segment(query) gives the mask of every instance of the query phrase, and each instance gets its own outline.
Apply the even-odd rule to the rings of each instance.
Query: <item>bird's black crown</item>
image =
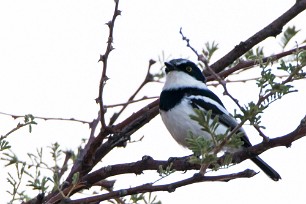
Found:
[[[186,59],[179,58],[177,59],[173,59],[168,62],[165,62],[166,68],[165,70],[167,74],[172,71],[180,71],[184,72],[198,80],[203,82],[204,83],[207,81],[201,71],[196,64],[191,61]]]

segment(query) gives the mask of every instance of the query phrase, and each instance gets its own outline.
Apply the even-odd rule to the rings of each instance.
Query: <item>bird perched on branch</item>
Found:
[[[186,139],[191,131],[196,136],[202,136],[207,140],[212,139],[210,134],[208,132],[204,132],[202,128],[197,121],[191,119],[189,115],[194,115],[194,109],[199,109],[205,112],[211,110],[211,117],[218,115],[219,119],[219,123],[216,130],[217,134],[225,134],[228,128],[233,129],[239,124],[228,112],[219,98],[211,91],[207,87],[205,83],[206,81],[205,77],[195,63],[185,59],[174,59],[168,62],[165,62],[166,80],[160,96],[160,105],[159,103],[160,114],[165,125],[170,133],[177,142],[184,147],[188,146]],[[257,156],[251,159],[258,167],[272,179],[275,181],[281,179],[280,175],[271,167],[259,157]],[[244,134],[241,138],[243,142],[242,148],[246,148],[252,146],[247,136],[242,128],[238,130]]]

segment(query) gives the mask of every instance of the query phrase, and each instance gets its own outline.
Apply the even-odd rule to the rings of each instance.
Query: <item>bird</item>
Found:
[[[189,115],[194,115],[194,109],[199,109],[205,112],[211,111],[211,121],[216,114],[219,118],[218,128],[216,130],[216,134],[224,134],[229,128],[234,129],[238,124],[235,118],[231,116],[218,96],[209,89],[206,84],[206,79],[197,65],[193,62],[187,59],[178,58],[165,62],[166,79],[160,95],[159,110],[162,120],[168,130],[177,143],[178,143],[184,147],[188,147],[188,144],[186,140],[191,131],[195,135],[204,137],[206,139],[211,139],[211,135],[207,132],[204,131],[197,121],[191,119]],[[258,156],[251,158],[251,159],[260,169],[274,181],[278,181],[281,177],[276,171]],[[244,134],[241,138],[243,142],[242,148],[247,148],[252,146],[243,128],[238,129]],[[238,151],[239,149],[234,150]]]

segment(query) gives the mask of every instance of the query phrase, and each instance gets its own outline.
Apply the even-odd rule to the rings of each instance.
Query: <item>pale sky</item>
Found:
[[[70,1],[66,0],[54,1],[15,0],[15,1],[0,1],[0,91],[1,95],[0,112],[22,115],[30,113],[36,116],[74,118],[90,121],[96,117],[98,109],[94,99],[98,96],[98,87],[102,65],[98,63],[99,55],[105,51],[108,29],[105,23],[111,19],[114,6],[113,0]],[[184,57],[195,61],[196,57],[185,45],[179,34],[180,26],[199,52],[206,42],[215,40],[220,46],[213,59],[217,60],[242,41],[254,34],[291,7],[295,1],[273,0],[268,1],[260,0],[245,1],[239,0],[223,1],[193,0],[189,1],[165,0],[156,0],[152,1],[136,0],[125,1],[121,0],[119,5],[122,15],[116,20],[114,39],[114,49],[109,58],[109,68],[106,73],[110,79],[105,87],[105,104],[124,103],[144,79],[149,59],[157,60],[163,51],[168,58]],[[165,203],[203,202],[225,203],[245,203],[247,199],[249,204],[275,202],[305,203],[306,180],[304,176],[306,139],[301,139],[288,148],[280,147],[266,152],[260,156],[281,174],[282,180],[274,183],[262,172],[250,179],[240,179],[226,183],[201,183],[177,189],[174,193],[157,193],[159,199]],[[36,148],[45,147],[46,155],[49,151],[46,147],[58,140],[63,149],[74,149],[80,144],[80,140],[89,136],[89,126],[77,123],[37,120],[38,124],[30,135],[26,128],[11,135],[9,141],[20,159],[27,159],[26,152],[35,152]],[[182,148],[174,141],[163,125],[159,115],[132,136],[133,141],[145,136],[142,142],[130,144],[127,148],[118,149],[103,160],[103,165],[130,162],[140,160],[143,155],[149,155],[156,159],[167,159],[171,156],[185,156],[191,152]],[[272,137],[283,135],[293,130],[305,114],[305,80],[296,84],[299,91],[272,105],[263,118],[266,134]],[[255,99],[257,95],[254,83],[243,84],[229,84],[229,91],[243,104]],[[145,182],[153,182],[159,178],[156,172],[145,172],[144,176],[120,176],[114,189],[126,188]],[[298,43],[306,39],[306,11],[287,24],[293,25],[302,30],[296,37]],[[3,135],[16,126],[18,122],[7,116],[0,115],[0,134]],[[270,38],[263,43],[267,54],[282,52],[279,38]],[[0,176],[0,195],[2,203],[9,200],[6,191],[9,185],[6,181],[6,172],[2,168]],[[217,174],[241,171],[248,168],[260,171],[255,165],[247,161],[228,169],[217,172]],[[158,96],[162,87],[162,84],[150,84],[137,96]],[[214,89],[230,112],[236,108],[229,98],[222,95],[222,87]],[[185,173],[179,172],[162,181],[159,184],[186,178],[196,172]],[[147,102],[131,105],[121,119],[144,106]],[[254,144],[262,140],[252,128],[245,127]],[[293,48],[296,44],[292,42],[287,49]],[[157,62],[155,70],[160,67]],[[109,117],[113,110],[109,110]],[[1,167],[5,163],[0,161]]]

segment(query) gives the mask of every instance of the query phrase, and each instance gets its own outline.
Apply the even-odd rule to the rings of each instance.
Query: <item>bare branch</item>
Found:
[[[106,105],[103,107],[110,108],[121,106],[124,106],[134,103],[146,100],[153,99],[158,99],[159,97],[160,96],[156,96],[150,97],[145,96],[141,98],[142,99],[133,100],[123,103],[116,104],[110,105]]]
[[[103,92],[105,84],[108,79],[107,75],[106,74],[107,69],[108,57],[111,51],[114,49],[112,45],[113,41],[113,34],[115,22],[116,18],[121,14],[121,12],[118,8],[119,2],[119,0],[116,0],[115,3],[115,7],[113,15],[112,20],[105,24],[107,24],[109,28],[109,35],[107,43],[107,47],[105,52],[104,55],[101,55],[99,61],[101,61],[103,62],[103,66],[101,78],[99,88],[99,96],[97,101],[99,102],[100,107],[100,111],[101,117],[100,117],[102,128],[106,128],[105,117],[104,118],[105,113],[103,101]]]
[[[57,120],[64,121],[79,122],[85,124],[90,124],[91,122],[83,120],[71,118],[66,118],[52,117],[48,117],[34,116],[34,115],[32,116],[36,119],[47,120]],[[16,115],[8,113],[0,112],[1,115],[5,115],[13,117],[15,119],[20,118],[24,118],[24,115]]]

